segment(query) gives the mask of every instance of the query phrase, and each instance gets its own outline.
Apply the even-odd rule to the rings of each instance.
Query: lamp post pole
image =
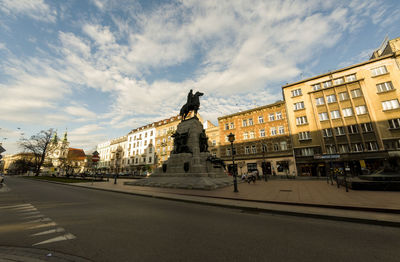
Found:
[[[266,145],[264,144],[262,144],[263,160],[264,168],[262,168],[262,170],[264,174],[264,179],[266,183],[268,181],[267,176],[266,168],[265,153]]]
[[[233,180],[234,186],[234,192],[238,192],[237,181],[237,176],[235,168],[234,155],[233,147],[233,143],[235,140],[235,135],[231,133],[228,135],[228,139],[231,144],[232,161],[233,178],[235,179]]]

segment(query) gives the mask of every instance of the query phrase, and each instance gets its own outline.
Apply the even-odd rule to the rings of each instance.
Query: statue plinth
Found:
[[[151,186],[196,189],[215,189],[221,187],[227,186],[232,184],[232,180],[224,171],[224,166],[222,161],[216,161],[207,150],[207,139],[203,126],[197,117],[194,117],[183,121],[178,126],[174,136],[174,150],[171,154],[168,160],[164,162],[163,166],[159,168],[148,178],[133,182],[124,183],[130,185]]]

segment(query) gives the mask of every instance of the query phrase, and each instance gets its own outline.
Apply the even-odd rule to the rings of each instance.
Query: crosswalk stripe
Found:
[[[77,238],[72,234],[70,233],[67,234],[65,234],[65,235],[53,238],[37,243],[33,244],[32,246],[40,245],[45,244],[61,241],[69,240]]]
[[[57,228],[41,232],[34,234],[30,235],[33,236],[38,236],[47,234],[56,233],[64,232],[66,230],[63,228],[59,227]]]
[[[40,214],[40,211],[33,211],[31,212],[25,212],[20,215],[25,216]]]
[[[33,206],[30,204],[21,204],[19,205],[6,206],[0,207],[0,209],[18,208],[19,207]]]
[[[42,224],[41,224],[27,228],[30,229],[36,229],[46,227],[57,226],[57,223],[53,222],[48,223]]]
[[[43,217],[45,218],[42,218],[31,221],[23,222],[26,223],[35,223],[48,222],[53,221],[49,218]]]
[[[37,211],[38,210],[34,207],[30,207],[28,208],[27,208],[19,210],[15,210],[13,211],[17,211],[21,213],[33,211]]]
[[[24,220],[38,218],[42,218],[45,216],[41,214],[38,214],[36,215],[29,216],[25,217],[19,219]]]

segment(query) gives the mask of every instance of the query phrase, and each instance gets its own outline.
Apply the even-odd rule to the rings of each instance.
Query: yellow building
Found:
[[[20,160],[24,160],[25,161],[34,163],[35,161],[35,155],[32,153],[16,153],[18,154],[9,155],[5,155],[2,160],[3,162],[3,170],[0,170],[4,173],[9,173],[11,170],[14,163]]]
[[[383,42],[379,49],[375,51],[370,60],[354,65],[283,86],[283,94],[286,104],[298,171],[300,175],[307,175],[318,176],[325,175],[331,167],[336,170],[349,167],[353,174],[360,174],[365,169],[375,170],[384,165],[384,159],[399,153],[400,145],[400,106],[399,102],[400,92],[400,38]]]
[[[207,119],[203,125],[205,129],[207,137],[208,137],[208,149],[212,156],[220,158],[221,154],[220,153],[220,142],[219,127],[214,125],[209,121]]]
[[[220,139],[220,151],[221,157],[228,165],[230,171],[232,168],[231,144],[228,140],[228,135],[232,132],[235,136],[234,149],[235,159],[239,174],[248,173],[258,170],[259,174],[276,175],[286,175],[296,173],[291,142],[286,114],[285,102],[279,101],[273,104],[263,106],[229,115],[218,118]]]

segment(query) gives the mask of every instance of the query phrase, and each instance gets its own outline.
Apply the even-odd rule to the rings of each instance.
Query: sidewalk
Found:
[[[337,188],[337,186],[328,184],[324,181],[306,181],[286,180],[258,181],[254,184],[240,183],[238,193],[233,193],[233,187],[227,187],[211,191],[164,188],[150,187],[129,186],[123,184],[129,179],[118,179],[116,186],[113,179],[108,182],[82,183],[73,184],[74,186],[132,194],[203,204],[221,206],[259,212],[266,212],[290,215],[313,217],[336,220],[373,224],[386,225],[400,227],[400,192],[364,191],[352,191],[346,192],[344,187]]]

